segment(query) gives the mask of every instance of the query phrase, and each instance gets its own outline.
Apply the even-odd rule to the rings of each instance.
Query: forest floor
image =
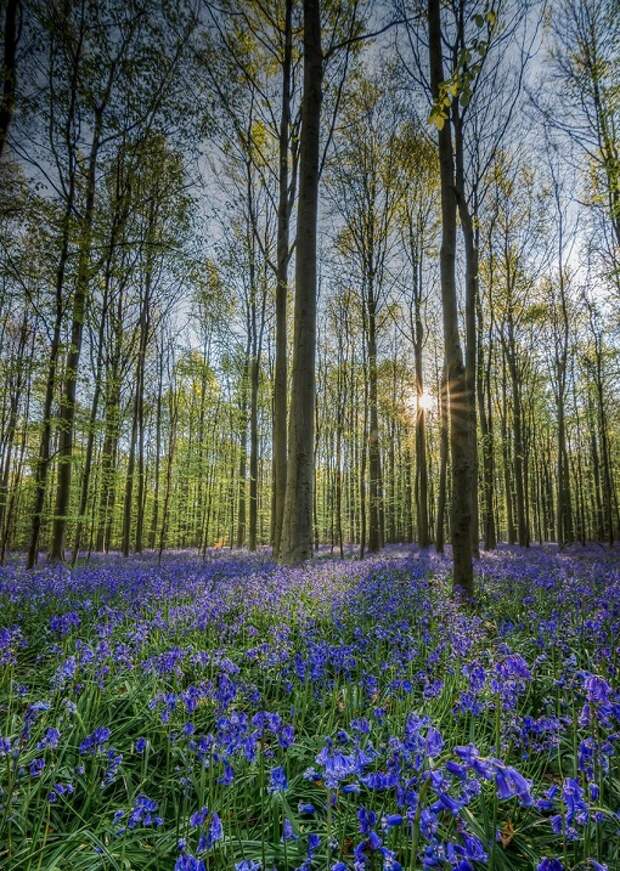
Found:
[[[601,548],[502,548],[477,562],[477,607],[466,611],[449,596],[449,561],[431,552],[395,546],[365,561],[322,558],[300,569],[274,566],[267,554],[210,553],[204,561],[190,552],[130,559],[96,557],[76,570],[45,567],[30,575],[16,562],[0,570],[0,867],[43,871],[114,869],[366,871],[413,869],[583,871],[620,870],[620,692],[620,551]]]

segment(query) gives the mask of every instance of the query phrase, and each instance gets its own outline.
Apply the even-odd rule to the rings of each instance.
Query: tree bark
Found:
[[[445,355],[447,373],[452,473],[451,533],[453,556],[453,587],[466,598],[473,598],[472,530],[473,514],[472,492],[474,476],[471,429],[471,413],[468,388],[458,328],[458,315],[455,274],[457,200],[455,188],[453,148],[450,123],[448,118],[438,132],[438,151],[440,167],[442,230],[440,265]],[[440,0],[428,0],[428,31],[431,86],[433,98],[437,102],[444,78],[443,71]]]
[[[304,0],[304,82],[300,166],[300,185],[297,224],[296,257],[296,284],[293,347],[292,388],[288,437],[287,474],[282,560],[287,563],[298,563],[312,556],[312,532],[315,380],[317,263],[317,236],[320,116],[321,112],[322,66],[320,0]]]
[[[445,518],[447,498],[447,469],[449,450],[449,431],[447,385],[447,379],[445,365],[442,373],[439,390],[440,434],[439,432],[440,450],[439,464],[440,462],[438,489],[435,543],[437,553],[444,553],[445,527]]]
[[[287,314],[290,210],[288,161],[289,157],[289,146],[292,50],[292,16],[293,0],[286,0],[284,31],[284,54],[282,72],[282,101],[279,136],[279,188],[277,242],[276,330],[275,372],[274,377],[273,471],[274,492],[273,503],[273,531],[272,536],[274,557],[278,558],[281,542],[285,499],[286,495],[287,456]]]

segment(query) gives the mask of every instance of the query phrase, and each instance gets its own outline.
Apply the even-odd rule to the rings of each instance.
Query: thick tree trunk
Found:
[[[299,199],[297,221],[296,262],[296,284],[293,347],[292,387],[288,436],[287,475],[285,509],[281,558],[285,563],[299,563],[312,555],[312,532],[315,380],[317,264],[316,260],[319,166],[319,147],[322,77],[321,23],[320,0],[304,0],[304,89],[303,93]]]
[[[281,542],[285,499],[286,495],[287,455],[287,315],[290,210],[288,161],[289,155],[290,105],[292,50],[292,16],[293,0],[286,0],[285,14],[284,51],[282,74],[282,104],[279,135],[279,189],[277,243],[276,330],[276,343],[274,389],[273,462],[273,527],[272,536],[274,557],[278,558]]]
[[[473,467],[472,480],[472,544],[474,555],[479,556],[478,479],[478,463],[476,393],[477,354],[476,305],[478,294],[478,269],[479,255],[473,220],[468,207],[462,207],[460,211],[465,242],[466,262],[466,297],[465,301],[466,317],[466,381],[467,385],[470,435],[471,444],[470,448]]]
[[[473,596],[472,529],[473,513],[472,492],[474,475],[469,394],[458,328],[458,315],[455,272],[457,200],[455,191],[453,150],[450,124],[448,118],[438,133],[438,149],[440,168],[442,232],[440,264],[445,356],[447,370],[452,478],[451,534],[453,554],[453,588],[469,599]],[[428,0],[428,28],[431,87],[434,101],[439,98],[440,86],[444,80],[443,72],[440,0]]]

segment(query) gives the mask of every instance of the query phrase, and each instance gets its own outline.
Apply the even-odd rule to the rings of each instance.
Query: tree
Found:
[[[304,65],[300,165],[299,201],[297,217],[293,351],[288,438],[287,476],[283,536],[281,555],[284,562],[297,563],[312,555],[312,532],[314,432],[317,266],[317,221],[318,217],[319,149],[323,64],[321,45],[321,19],[320,0],[304,0]]]
[[[459,334],[455,274],[457,201],[455,185],[453,149],[450,123],[441,123],[437,134],[440,175],[442,234],[440,257],[441,288],[447,388],[448,395],[452,485],[451,525],[454,569],[453,583],[455,588],[469,598],[473,596],[472,537],[471,528],[473,513],[472,489],[474,472],[472,451],[471,416],[467,400],[468,394],[463,356]],[[428,0],[428,29],[431,88],[435,106],[439,105],[445,85],[443,69],[441,12],[439,0]]]

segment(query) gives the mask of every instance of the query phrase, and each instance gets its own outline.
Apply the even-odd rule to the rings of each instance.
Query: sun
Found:
[[[418,399],[418,407],[424,411],[432,411],[435,407],[436,402],[435,397],[431,394],[425,391],[421,395]]]

